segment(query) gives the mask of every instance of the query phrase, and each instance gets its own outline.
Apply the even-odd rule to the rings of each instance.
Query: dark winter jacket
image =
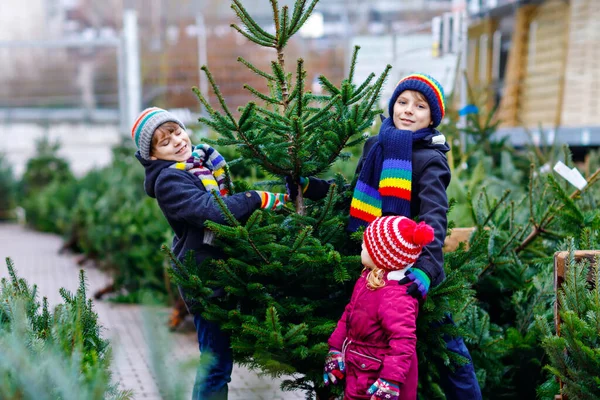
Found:
[[[367,288],[366,270],[357,281],[351,299],[328,342],[329,347],[343,352],[346,365],[345,399],[368,399],[372,397],[366,393],[368,389],[378,378],[398,382],[400,386],[399,400],[415,400],[417,395],[418,377],[418,362],[416,350],[416,323],[419,305],[417,300],[406,293],[408,285],[399,285],[397,280],[389,280],[389,272],[384,278],[385,286],[375,290]]]
[[[213,195],[206,191],[200,179],[186,171],[169,168],[174,162],[162,160],[144,160],[137,151],[136,156],[145,169],[146,174],[144,184],[146,193],[152,198],[156,198],[159,206],[175,234],[172,245],[172,250],[179,260],[183,260],[189,250],[195,251],[196,261],[198,265],[208,257],[221,258],[223,253],[219,249],[204,243],[205,231],[204,225],[205,221],[213,221],[219,223],[226,223]],[[254,190],[222,198],[228,208],[237,219],[244,220],[253,212],[260,207],[261,201],[260,197]]]
[[[451,150],[446,143],[436,143],[442,134],[428,136],[420,141],[413,143],[412,174],[411,218],[417,217],[434,228],[435,240],[425,247],[415,266],[428,274],[431,279],[432,286],[436,286],[444,280],[443,257],[442,249],[447,231],[447,221],[448,201],[446,190],[450,182],[451,174],[445,153]],[[311,177],[304,196],[314,201],[325,197],[329,188],[330,182]],[[378,135],[368,138],[364,146],[362,155],[358,163],[356,174],[358,175],[362,169],[365,159],[371,148],[378,140]]]

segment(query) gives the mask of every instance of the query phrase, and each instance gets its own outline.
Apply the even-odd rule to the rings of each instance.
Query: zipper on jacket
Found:
[[[380,363],[382,363],[382,360],[378,359],[379,358],[372,357],[356,351],[352,350],[347,350],[350,352],[360,356],[363,357],[367,358],[371,360],[376,361]]]

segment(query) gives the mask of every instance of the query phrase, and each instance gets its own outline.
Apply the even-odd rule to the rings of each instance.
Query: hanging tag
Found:
[[[582,190],[587,185],[587,181],[585,179],[581,174],[576,168],[571,169],[564,164],[560,161],[558,161],[553,168],[555,172],[556,172],[569,182],[580,190]]]

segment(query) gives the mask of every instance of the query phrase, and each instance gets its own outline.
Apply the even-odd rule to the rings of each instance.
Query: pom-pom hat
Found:
[[[411,74],[401,79],[398,83],[389,101],[389,116],[392,117],[394,106],[400,94],[406,90],[411,90],[419,92],[426,98],[430,108],[432,124],[434,128],[438,126],[442,120],[445,114],[445,107],[444,92],[440,83],[429,75],[423,74]]]
[[[416,261],[420,255],[423,247],[433,241],[434,237],[434,232],[432,227],[423,222],[417,223],[410,219],[402,216],[384,216],[376,219],[368,225],[364,232],[363,239],[367,250],[373,261],[377,267],[386,270],[399,270],[412,266]]]

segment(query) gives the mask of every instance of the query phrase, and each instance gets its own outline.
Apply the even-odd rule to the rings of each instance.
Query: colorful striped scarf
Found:
[[[230,192],[231,181],[229,175],[227,164],[225,160],[218,151],[206,144],[202,144],[192,147],[192,156],[184,162],[177,162],[169,167],[187,171],[200,179],[206,190],[209,191],[216,190],[222,197],[226,197]]]
[[[410,206],[412,183],[412,143],[435,133],[434,129],[430,127],[424,128],[414,132],[406,130],[400,130],[395,127],[391,117],[383,121],[379,134],[378,142],[370,149],[358,179],[351,202],[350,215],[348,230],[353,232],[362,226],[366,226],[375,219],[383,215],[399,215],[409,217],[411,212]]]

